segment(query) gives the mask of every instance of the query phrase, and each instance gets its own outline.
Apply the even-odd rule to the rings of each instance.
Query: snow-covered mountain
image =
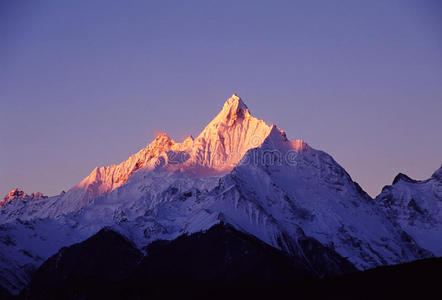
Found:
[[[259,146],[270,132],[271,127],[264,122],[251,116],[247,107],[235,93],[231,98],[226,101],[221,111],[207,126],[195,140],[191,135],[181,143],[175,142],[164,133],[160,133],[151,144],[118,165],[113,165],[106,167],[97,167],[85,178],[66,193],[38,202],[26,201],[26,205],[21,202],[13,202],[8,205],[8,209],[3,209],[0,213],[0,222],[17,218],[25,219],[54,217],[71,212],[77,211],[82,207],[90,203],[94,199],[109,193],[125,184],[132,175],[139,170],[146,172],[158,169],[163,169],[170,173],[181,171],[192,177],[206,177],[213,175],[224,174],[231,171],[249,149]],[[10,202],[8,196],[1,202]]]
[[[414,180],[403,174],[398,174],[395,178],[392,184],[383,188],[381,194],[377,196],[375,200],[379,206],[383,209],[390,220],[397,224],[419,244],[424,248],[429,250],[438,256],[442,256],[442,165],[429,179],[422,181]]]
[[[253,117],[244,102],[234,94],[224,105],[221,111],[194,140],[191,136],[181,143],[175,142],[165,134],[161,134],[149,145],[120,164],[94,169],[91,174],[67,192],[54,197],[9,197],[0,206],[0,283],[13,292],[19,291],[29,280],[29,273],[61,248],[79,242],[94,234],[104,227],[109,227],[127,237],[140,249],[158,239],[174,239],[181,235],[207,230],[216,224],[225,223],[295,257],[301,258],[320,276],[325,274],[323,270],[337,263],[336,257],[346,259],[360,270],[388,264],[394,264],[431,256],[434,249],[415,242],[417,238],[396,219],[390,220],[390,213],[380,208],[330,155],[314,149],[301,140],[289,141],[282,130]],[[307,248],[302,244],[306,239],[320,245],[326,262],[320,267],[311,260]]]

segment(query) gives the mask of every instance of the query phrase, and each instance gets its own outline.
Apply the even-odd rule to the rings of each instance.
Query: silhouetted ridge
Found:
[[[395,184],[401,180],[409,182],[411,182],[415,183],[420,181],[416,180],[415,180],[406,175],[402,173],[400,173],[396,175],[392,183],[393,184]]]
[[[307,262],[305,258],[287,254],[266,244],[254,237],[241,232],[226,224],[218,224],[206,231],[187,235],[183,235],[172,241],[159,240],[148,245],[145,249],[147,254],[142,259],[142,254],[126,238],[111,230],[105,229],[83,242],[60,250],[57,254],[48,259],[37,271],[29,287],[22,295],[34,299],[73,299],[116,298],[123,297],[136,298],[140,296],[158,298],[172,296],[183,292],[188,295],[202,296],[212,293],[221,287],[281,285],[297,285],[306,280],[317,278],[318,274],[312,268],[316,263],[326,268],[324,257],[337,256],[333,251],[327,250],[318,242],[310,238],[301,239],[302,246],[308,253],[314,264]],[[347,261],[343,268],[349,271],[357,270]],[[334,266],[329,268],[329,273],[338,268]]]
[[[438,277],[433,275],[442,270],[442,259],[431,259],[395,266],[384,267],[364,272],[353,272],[343,276],[318,279],[299,258],[291,257],[251,236],[238,231],[227,225],[219,224],[204,232],[181,236],[174,241],[157,241],[146,247],[147,255],[140,260],[141,253],[133,247],[129,241],[119,234],[110,230],[103,230],[84,242],[63,249],[44,263],[35,274],[29,289],[25,290],[18,298],[31,299],[172,299],[180,298],[207,299],[269,298],[278,299],[286,299],[288,295],[298,298],[321,299],[344,299],[410,296],[421,297],[435,292],[438,288]],[[307,238],[301,241],[304,249],[310,251],[313,256],[320,244],[311,239]]]

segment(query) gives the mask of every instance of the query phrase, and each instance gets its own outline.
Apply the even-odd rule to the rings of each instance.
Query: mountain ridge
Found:
[[[53,197],[33,199],[19,197],[0,206],[0,283],[15,293],[28,283],[31,272],[61,248],[83,241],[106,227],[122,234],[140,250],[156,240],[174,240],[182,235],[205,231],[220,223],[224,223],[294,257],[304,257],[308,264],[315,264],[315,259],[309,256],[307,244],[320,250],[320,255],[327,257],[328,253],[336,253],[361,270],[434,256],[434,247],[418,244],[419,237],[402,224],[376,200],[371,198],[329,154],[311,147],[302,140],[288,140],[284,131],[273,124],[269,125],[253,116],[240,97],[235,94],[224,103],[223,108],[195,139],[190,136],[181,143],[177,143],[164,133],[160,133],[150,144],[118,165],[96,168],[84,179],[67,192]],[[322,262],[318,267],[327,270],[332,264]],[[435,172],[434,186],[438,188],[439,172]]]

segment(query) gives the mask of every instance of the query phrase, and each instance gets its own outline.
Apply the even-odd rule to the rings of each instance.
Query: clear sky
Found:
[[[426,179],[442,164],[442,1],[415,0],[373,1],[338,0],[334,1],[92,1],[0,1],[0,193],[2,198],[12,187],[21,187],[28,193],[39,191],[52,196],[75,185],[96,166],[118,163],[148,144],[159,129],[179,141],[189,134],[197,135],[221,108],[225,100],[234,92],[241,96],[253,115],[281,127],[291,139],[302,138],[313,147],[329,152],[372,197],[400,171],[416,179]]]

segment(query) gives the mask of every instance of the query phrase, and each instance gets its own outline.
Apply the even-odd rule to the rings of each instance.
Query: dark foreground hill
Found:
[[[430,295],[438,290],[439,275],[442,270],[442,259],[429,259],[396,266],[384,267],[363,272],[356,272],[352,265],[340,258],[342,267],[340,271],[348,274],[337,276],[330,276],[320,279],[318,273],[301,258],[289,255],[270,246],[253,237],[238,231],[227,225],[217,225],[205,232],[181,237],[173,241],[157,241],[146,248],[147,255],[144,255],[125,238],[112,230],[105,229],[83,242],[61,250],[42,265],[34,275],[31,284],[15,299],[163,299],[167,298],[232,299],[266,298],[271,299],[309,299],[314,298],[331,299],[379,299],[415,296],[419,298]],[[0,291],[1,299],[8,298],[6,291]],[[311,248],[313,256],[316,250]],[[317,260],[324,259],[318,255]]]

